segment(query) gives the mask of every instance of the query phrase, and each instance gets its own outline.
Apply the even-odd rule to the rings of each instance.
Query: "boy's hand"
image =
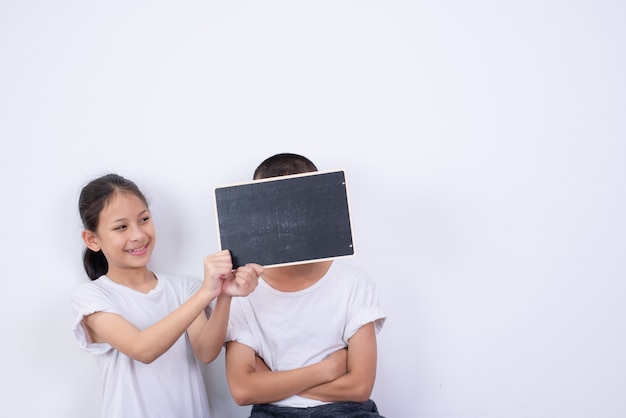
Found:
[[[253,292],[258,284],[258,279],[263,271],[263,267],[257,264],[250,263],[246,265],[239,267],[228,277],[223,280],[221,290],[221,294],[234,297],[241,296],[246,296]]]
[[[342,349],[330,354],[327,358],[322,361],[324,363],[328,366],[327,371],[329,374],[328,380],[330,381],[334,380],[343,375],[347,373],[347,363],[348,349]]]

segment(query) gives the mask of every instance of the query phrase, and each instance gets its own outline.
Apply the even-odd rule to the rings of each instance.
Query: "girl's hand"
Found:
[[[204,260],[204,281],[202,286],[214,297],[219,296],[222,292],[222,284],[233,275],[231,254],[228,250],[224,250],[208,256]]]
[[[223,280],[221,290],[221,294],[234,297],[239,296],[243,297],[249,295],[258,286],[258,279],[263,271],[263,267],[257,264],[250,263],[246,265],[239,267],[228,277]]]

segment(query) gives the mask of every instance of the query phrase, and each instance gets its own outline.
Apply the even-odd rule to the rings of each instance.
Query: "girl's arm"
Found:
[[[319,385],[298,394],[302,396],[328,402],[365,402],[370,398],[373,388],[376,374],[377,356],[376,336],[373,322],[362,326],[349,340],[347,362],[347,373],[330,382]]]
[[[202,363],[211,363],[220,353],[224,342],[232,297],[219,295],[209,318],[207,319],[205,312],[203,311],[190,326],[187,331],[195,355]]]
[[[211,301],[221,293],[225,280],[229,283],[229,289],[246,289],[255,283],[247,283],[242,277],[234,278],[232,271],[232,264],[229,251],[225,250],[207,257],[204,262],[205,277],[201,288],[186,301],[170,314],[158,322],[145,329],[141,330],[118,314],[103,312],[99,312],[86,316],[83,320],[87,327],[92,341],[96,343],[107,343],[119,351],[133,359],[145,363],[150,363],[167,351],[178,339],[198,318],[203,316],[206,322],[204,311]]]
[[[333,380],[346,373],[346,350],[340,350],[330,355],[324,360],[318,363],[301,368],[287,371],[270,371],[257,358],[253,349],[240,343],[232,341],[226,344],[226,368],[227,378],[232,397],[239,406],[275,402],[300,393],[310,388]]]
[[[222,278],[221,293],[208,320],[204,311],[200,313],[187,331],[192,347],[197,358],[204,363],[210,363],[219,355],[223,346],[229,318],[231,301],[233,296],[247,296],[255,289],[258,283],[258,278],[264,269],[259,264],[248,264],[237,269],[234,273]]]
[[[92,341],[96,343],[108,343],[114,348],[131,358],[146,364],[150,363],[162,355],[173,345],[216,295],[204,287],[200,289],[179,307],[166,317],[142,331],[117,313],[97,312],[87,316],[83,320],[87,327]]]

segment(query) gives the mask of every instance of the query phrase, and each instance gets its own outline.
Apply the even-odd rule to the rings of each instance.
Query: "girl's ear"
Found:
[[[100,246],[97,241],[96,237],[93,231],[91,231],[87,229],[83,230],[81,235],[84,242],[87,248],[88,248],[94,252],[97,252],[101,250]]]

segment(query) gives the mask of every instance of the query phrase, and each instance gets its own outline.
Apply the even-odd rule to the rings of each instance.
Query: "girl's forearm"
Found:
[[[206,291],[201,289],[166,317],[142,331],[138,332],[132,346],[134,355],[130,356],[144,363],[150,363],[170,349],[173,345],[206,307],[215,296],[209,295]]]
[[[210,363],[219,355],[223,347],[227,328],[232,298],[231,296],[222,295],[218,296],[214,307],[208,319],[204,324],[199,334],[196,338],[191,340],[192,346],[197,358],[204,363]]]

